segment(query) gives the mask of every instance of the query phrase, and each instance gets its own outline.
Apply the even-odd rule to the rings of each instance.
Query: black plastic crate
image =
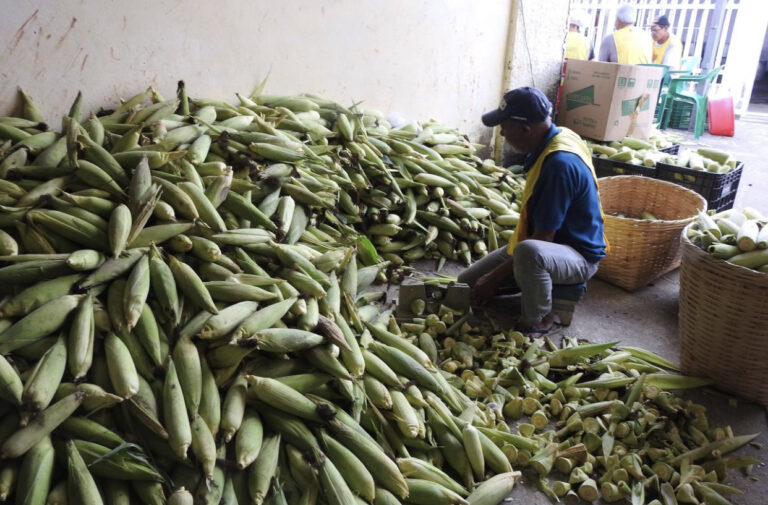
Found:
[[[622,175],[632,175],[650,177],[655,177],[655,167],[647,167],[641,164],[635,164],[617,161],[606,158],[592,157],[593,164],[598,178]]]
[[[677,129],[688,130],[693,117],[693,105],[689,103],[678,100],[674,100],[671,106],[670,119],[668,126],[670,128]]]
[[[721,174],[681,167],[664,163],[657,163],[656,170],[657,179],[673,182],[693,190],[707,199],[708,208],[714,208],[718,201],[732,194],[734,198],[739,185],[744,166],[740,161],[737,168],[728,173]]]
[[[733,207],[737,192],[736,189],[730,193],[712,202],[708,202],[708,209],[718,212],[723,210],[727,210],[733,208]]]
[[[664,148],[659,148],[658,150],[659,152],[663,152],[668,154],[677,155],[679,154],[680,146],[679,144],[672,144],[674,145]]]

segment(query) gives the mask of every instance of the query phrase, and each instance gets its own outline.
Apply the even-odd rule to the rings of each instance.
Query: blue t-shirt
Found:
[[[536,229],[543,231],[555,231],[554,242],[571,246],[588,261],[594,263],[606,256],[603,236],[603,223],[596,186],[588,166],[574,153],[558,151],[552,153],[544,160],[538,180],[528,204],[529,226],[529,235]],[[525,172],[529,170],[549,142],[560,130],[553,124],[546,138],[536,151],[528,155],[524,166]]]

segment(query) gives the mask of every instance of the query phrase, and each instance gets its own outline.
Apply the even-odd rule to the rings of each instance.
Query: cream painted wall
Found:
[[[16,88],[21,85],[53,120],[66,112],[78,89],[83,91],[85,110],[116,106],[118,97],[128,97],[151,85],[167,96],[173,95],[177,80],[185,79],[189,95],[234,100],[234,92],[249,92],[270,71],[267,93],[313,92],[347,104],[358,101],[389,114],[419,120],[434,118],[462,129],[474,139],[489,141],[490,132],[479,123],[480,114],[497,103],[502,92],[502,73],[508,57],[506,50],[511,7],[524,0],[302,0],[189,0],[4,0],[0,28],[0,114],[8,114],[17,104]],[[552,15],[547,2],[524,1],[528,34],[540,31],[528,16]],[[536,79],[538,85],[556,82],[557,75]],[[567,16],[567,0],[554,0],[566,4],[562,17]]]
[[[510,25],[508,45],[510,49],[505,59],[505,75],[503,88],[512,89],[522,86],[534,86],[544,90],[554,105],[558,88],[570,8],[570,0],[549,0],[545,2],[538,0],[513,0],[510,16]],[[506,166],[519,162],[521,158],[500,136],[500,131],[495,131],[493,157]]]
[[[510,88],[533,85],[541,89],[554,101],[564,54],[565,35],[567,31],[570,0],[516,0],[516,18],[514,22],[514,37],[512,43]]]

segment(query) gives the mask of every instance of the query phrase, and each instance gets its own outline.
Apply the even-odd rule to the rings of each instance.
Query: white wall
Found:
[[[365,105],[412,119],[437,119],[478,137],[486,132],[479,122],[480,114],[499,100],[511,0],[494,0],[481,3],[467,0],[398,0],[376,1],[332,0],[219,0],[215,1],[147,0],[4,0],[0,28],[0,114],[8,114],[17,104],[16,88],[22,86],[54,120],[66,112],[78,89],[83,91],[86,109],[115,106],[119,97],[127,98],[151,84],[168,97],[174,93],[177,80],[185,79],[190,95],[235,101],[234,92],[248,93],[271,70],[266,92],[286,94],[312,91],[347,104],[364,99]]]
[[[549,0],[545,2],[533,0],[516,0],[513,47],[511,62],[511,75],[508,87],[512,89],[521,86],[535,86],[541,89],[553,100],[555,99],[564,53],[565,38],[567,29],[570,0]]]

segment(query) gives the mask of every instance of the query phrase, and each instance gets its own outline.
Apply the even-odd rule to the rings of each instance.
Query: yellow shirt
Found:
[[[653,50],[653,64],[661,64],[663,61],[664,55],[671,41],[671,37],[669,37],[666,42],[660,45],[654,43]]]
[[[666,41],[662,44],[656,44],[654,41],[652,52],[653,50],[653,64],[664,64],[668,65],[672,68],[679,66],[680,60],[681,44],[675,35],[670,33]],[[678,54],[671,54],[669,58],[667,58],[667,51],[674,51]]]
[[[613,36],[617,51],[618,63],[623,64],[643,64],[650,63],[651,55],[651,45],[652,41],[649,35],[633,25],[629,25],[613,32]]]
[[[585,37],[578,33],[569,31],[566,37],[566,42],[565,57],[569,59],[587,60],[589,56],[589,49]]]
[[[570,152],[577,155],[589,168],[596,186],[597,186],[597,178],[593,166],[591,152],[581,137],[569,129],[563,127],[559,127],[561,131],[550,140],[529,170],[526,173],[526,180],[520,208],[520,217],[514,232],[508,243],[507,254],[512,257],[514,249],[518,243],[528,238],[528,201],[533,194],[545,159],[552,153],[558,151]],[[604,241],[606,245],[606,252],[610,251],[607,238],[604,233]],[[605,223],[605,216],[601,208],[601,215]]]

